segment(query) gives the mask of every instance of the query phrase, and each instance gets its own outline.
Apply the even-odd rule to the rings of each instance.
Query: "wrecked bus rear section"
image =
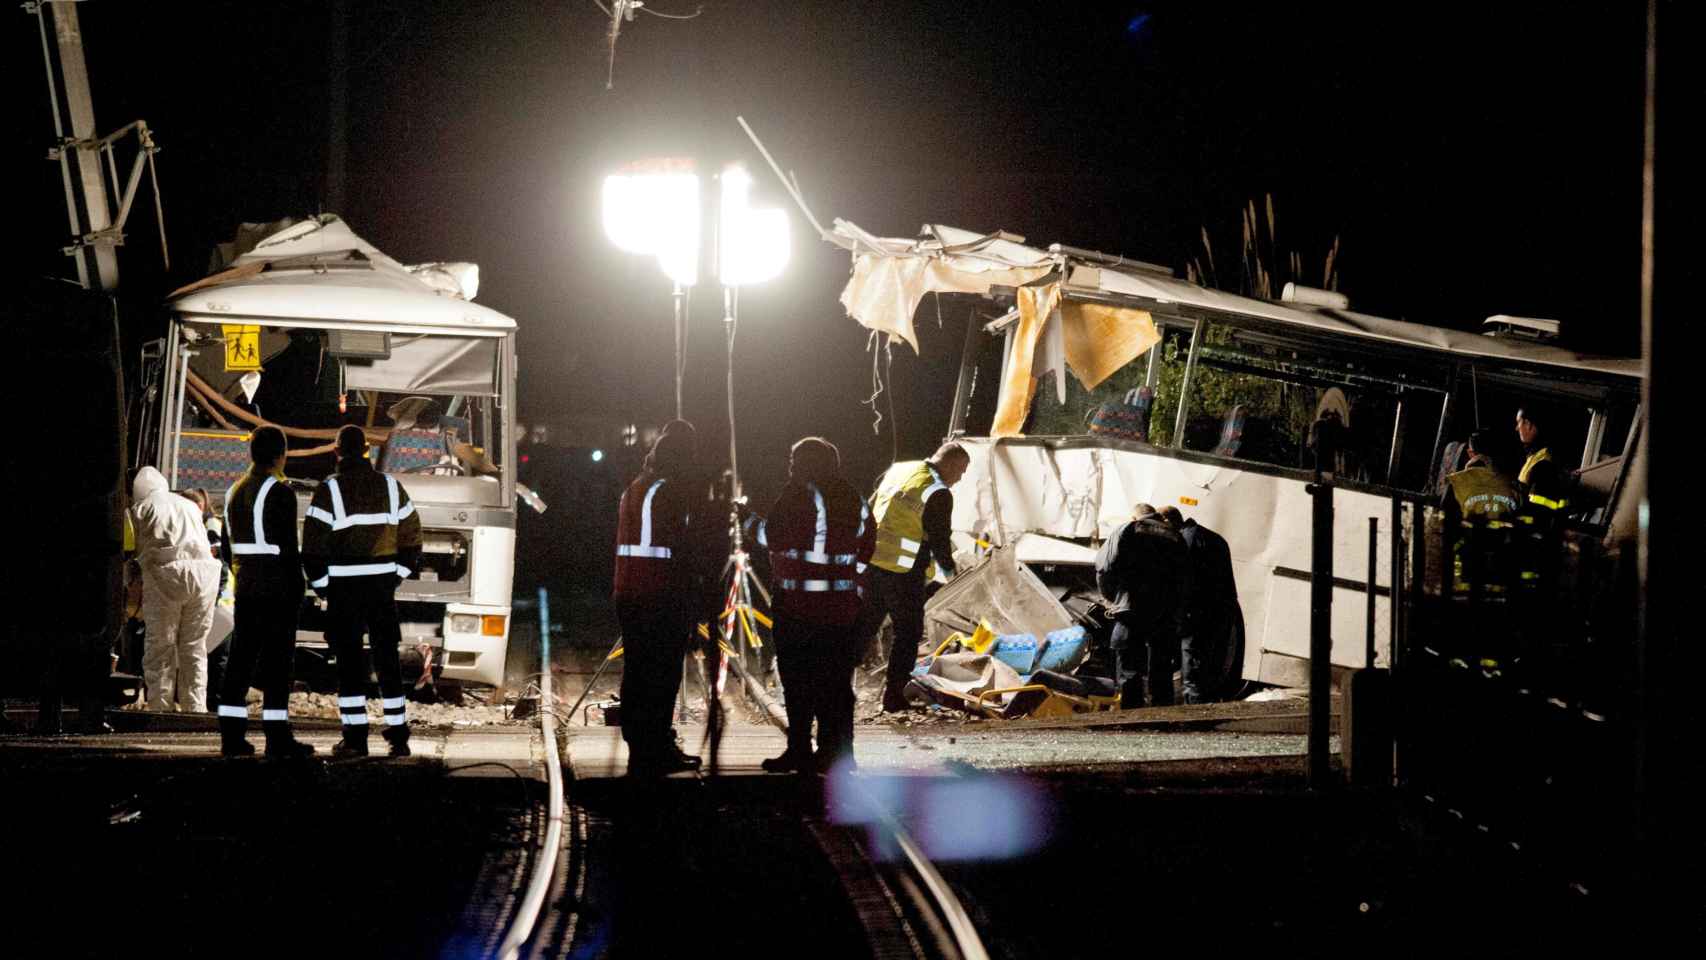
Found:
[[[175,488],[204,488],[218,511],[228,489],[248,468],[248,433],[263,422],[281,427],[289,440],[286,473],[302,518],[314,490],[335,469],[334,439],[340,426],[356,423],[366,431],[374,467],[402,482],[422,518],[422,562],[397,588],[405,660],[445,680],[494,685],[503,683],[510,622],[518,490],[515,473],[515,321],[473,302],[478,270],[471,264],[401,265],[359,238],[337,216],[324,216],[253,231],[224,269],[171,295],[167,337],[145,349],[146,414],[137,460],[157,466]],[[298,648],[324,657],[324,604],[305,594],[298,632]]]
[[[1042,640],[1063,621],[1083,627],[1099,650],[1109,625],[1094,586],[1094,552],[1142,503],[1170,507],[1227,540],[1236,596],[1226,598],[1225,631],[1207,644],[1205,684],[1213,698],[1232,698],[1256,683],[1296,688],[1307,685],[1312,583],[1310,482],[1334,483],[1332,664],[1340,668],[1389,665],[1396,616],[1391,573],[1414,555],[1409,530],[1437,529],[1444,474],[1461,467],[1463,440],[1475,428],[1506,436],[1517,408],[1547,410],[1551,453],[1570,473],[1569,526],[1580,543],[1593,542],[1620,516],[1618,503],[1641,426],[1639,361],[1577,354],[1542,337],[1509,335],[1509,323],[1484,336],[1354,313],[1340,294],[1291,287],[1278,301],[1243,297],[1178,279],[1164,268],[1061,245],[1039,249],[1008,233],[982,234],[927,224],[916,239],[880,238],[837,220],[831,238],[853,255],[853,271],[841,301],[861,325],[917,348],[912,314],[927,295],[968,299],[972,318],[946,433],[970,452],[971,465],[956,488],[953,529],[967,572],[939,592],[926,611],[933,645],[986,619],[995,631]],[[1342,444],[1323,460],[1310,445],[1310,425],[1328,414],[1344,425]],[[1431,571],[1440,563],[1432,542],[1424,553]],[[1107,669],[1092,656],[1085,671]]]

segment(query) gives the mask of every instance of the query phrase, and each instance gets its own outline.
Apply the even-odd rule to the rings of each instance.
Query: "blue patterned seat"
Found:
[[[179,434],[177,484],[180,489],[199,487],[220,495],[247,472],[250,462],[249,433],[211,430],[184,430]]]

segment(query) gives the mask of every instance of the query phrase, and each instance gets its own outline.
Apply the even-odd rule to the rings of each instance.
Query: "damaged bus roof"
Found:
[[[238,320],[287,321],[300,326],[359,327],[371,324],[406,332],[454,331],[497,336],[517,328],[514,319],[470,300],[477,285],[477,268],[470,264],[428,264],[410,268],[389,257],[358,236],[336,215],[325,215],[292,225],[263,239],[226,269],[171,293],[167,307],[188,318],[218,322]]]
[[[1625,377],[1641,377],[1643,366],[1639,359],[1582,354],[1557,346],[1388,319],[1346,310],[1256,299],[1204,287],[1172,276],[1166,268],[1055,244],[1044,250],[1024,245],[1024,238],[1001,232],[983,234],[939,225],[925,224],[918,239],[878,238],[848,221],[837,219],[827,239],[850,251],[854,260],[853,275],[840,297],[849,314],[865,327],[904,339],[918,349],[911,318],[925,292],[989,293],[993,287],[1024,285],[1058,272],[1065,277],[1062,294],[1070,299],[1091,299],[1167,314],[1183,314],[1192,310],[1262,319],[1360,339],[1398,344],[1451,354],[1530,363]]]

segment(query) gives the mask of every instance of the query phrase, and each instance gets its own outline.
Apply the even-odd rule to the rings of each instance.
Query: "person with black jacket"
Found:
[[[1191,519],[1185,519],[1177,507],[1170,505],[1159,511],[1185,542],[1189,570],[1182,620],[1181,659],[1181,694],[1186,705],[1206,702],[1204,686],[1219,678],[1206,675],[1203,658],[1206,653],[1223,649],[1222,644],[1231,638],[1232,619],[1238,612],[1236,588],[1227,541],[1217,533]]]
[[[623,666],[620,693],[622,708],[621,732],[628,749],[628,773],[641,776],[658,776],[699,768],[701,759],[680,749],[672,724],[674,705],[681,685],[683,662],[693,630],[712,603],[709,531],[725,521],[727,515],[707,516],[706,484],[698,468],[695,430],[686,420],[669,422],[619,501],[613,597],[622,632]]]
[[[378,472],[367,459],[367,439],[361,426],[345,425],[337,436],[338,469],[316,489],[303,524],[302,561],[311,587],[326,600],[326,639],[337,660],[343,740],[333,748],[333,756],[366,756],[368,752],[367,669],[360,642],[366,632],[383,700],[384,734],[392,757],[410,756],[406,706],[399,659],[401,632],[394,591],[418,568],[421,549],[421,520],[404,487],[393,477]]]
[[[298,614],[303,597],[303,575],[297,540],[297,502],[283,472],[287,457],[285,435],[277,427],[263,426],[254,431],[250,443],[252,466],[225,494],[221,552],[233,565],[235,583],[235,626],[221,687],[218,711],[223,755],[230,758],[254,755],[254,748],[246,739],[248,716],[246,698],[255,664],[259,660],[263,728],[268,758],[295,759],[313,754],[313,747],[295,740],[289,723],[288,707]]]
[[[767,772],[825,772],[839,763],[852,763],[854,697],[852,682],[860,645],[852,629],[863,607],[861,567],[869,562],[876,545],[876,522],[863,498],[841,474],[838,449],[822,438],[806,437],[791,448],[788,483],[763,520],[754,517],[757,542],[768,550],[772,572],[774,636],[788,722],[787,748],[782,755],[762,761]],[[817,724],[817,749],[812,751],[812,725]]]
[[[1117,528],[1100,549],[1095,562],[1097,585],[1115,621],[1110,643],[1115,656],[1116,681],[1120,684],[1121,709],[1143,707],[1146,676],[1151,706],[1173,704],[1172,671],[1179,654],[1181,620],[1188,583],[1187,551],[1183,538],[1147,502],[1134,505],[1132,520]]]

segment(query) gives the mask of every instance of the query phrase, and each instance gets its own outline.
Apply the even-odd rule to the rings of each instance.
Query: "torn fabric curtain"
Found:
[[[399,393],[493,396],[497,393],[497,340],[493,338],[393,335],[390,357],[366,363],[350,362],[346,364],[345,383],[349,390],[363,389]]]
[[[1052,264],[1027,268],[995,267],[984,268],[984,264],[939,257],[862,254],[854,258],[853,274],[840,298],[849,315],[866,328],[905,340],[918,353],[919,347],[912,316],[926,293],[935,292],[986,294],[994,284],[1017,287],[1046,275],[1052,268]]]
[[[1092,390],[1161,340],[1160,334],[1147,310],[1063,300],[1059,282],[1018,289],[1017,303],[1020,317],[1012,339],[991,431],[993,437],[1021,436],[1040,372],[1055,372],[1058,402],[1065,403],[1065,387],[1062,364],[1071,369],[1087,390]]]

